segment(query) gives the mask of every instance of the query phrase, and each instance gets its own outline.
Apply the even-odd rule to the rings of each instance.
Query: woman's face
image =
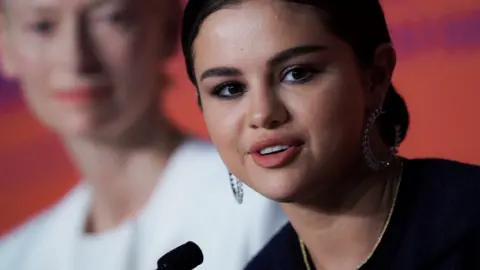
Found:
[[[194,44],[194,66],[207,127],[213,141],[217,146],[221,156],[232,173],[265,196],[278,201],[293,201],[317,194],[319,188],[324,189],[331,185],[327,180],[339,178],[360,159],[361,139],[366,112],[374,107],[370,100],[365,72],[358,67],[354,53],[348,45],[329,32],[313,10],[307,7],[276,1],[249,1],[213,13],[204,21]]]
[[[173,26],[168,24],[169,6],[173,1],[139,0],[6,0],[2,18],[2,61],[6,74],[20,80],[27,104],[38,117],[56,131],[64,135],[90,135],[107,134],[125,129],[138,119],[145,116],[147,110],[157,104],[159,72],[159,62],[171,52],[175,41],[168,38],[168,30]]]

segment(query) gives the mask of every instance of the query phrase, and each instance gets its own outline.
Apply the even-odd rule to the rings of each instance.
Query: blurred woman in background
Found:
[[[160,113],[158,104],[161,91],[167,87],[168,80],[164,71],[166,62],[175,50],[181,6],[178,0],[111,0],[107,1],[87,0],[7,0],[3,2],[1,17],[1,41],[3,69],[7,76],[19,79],[27,105],[39,119],[60,136],[73,161],[83,176],[81,183],[56,205],[3,239],[0,244],[0,268],[20,270],[31,269],[105,269],[155,269],[157,258],[186,241],[195,241],[202,249],[206,259],[201,269],[241,269],[244,265],[284,223],[281,213],[272,203],[248,189],[240,190],[248,200],[239,206],[231,196],[228,172],[210,144],[189,138],[183,134]]]
[[[197,88],[209,133],[222,158],[232,173],[262,194],[281,203],[290,221],[246,269],[382,269],[436,269],[480,269],[480,167],[439,159],[405,159],[396,155],[397,148],[407,133],[410,118],[405,104],[392,85],[391,79],[396,63],[396,57],[379,0],[276,0],[254,1],[216,0],[190,0],[185,11],[182,37],[183,49],[190,78]]]

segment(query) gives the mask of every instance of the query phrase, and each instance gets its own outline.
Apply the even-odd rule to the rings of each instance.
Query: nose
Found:
[[[72,20],[70,25],[65,32],[65,38],[63,43],[62,50],[59,50],[60,55],[59,56],[64,65],[63,65],[65,69],[78,76],[85,76],[98,75],[101,71],[101,65],[95,47],[95,42],[92,33],[89,28],[88,22],[85,14],[83,14]]]
[[[83,15],[78,26],[78,50],[77,54],[79,58],[77,62],[77,73],[87,75],[92,74],[98,74],[101,70],[101,66],[95,44],[92,33],[88,26],[88,22],[85,15]]]
[[[285,105],[276,92],[268,87],[263,87],[260,89],[251,89],[249,97],[248,123],[250,128],[257,129],[261,128],[266,129],[274,129],[283,125],[289,121],[290,116]]]

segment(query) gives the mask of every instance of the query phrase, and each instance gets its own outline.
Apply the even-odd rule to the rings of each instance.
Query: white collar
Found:
[[[86,220],[89,211],[92,194],[91,187],[82,180],[78,185],[68,192],[58,204],[43,214],[47,216],[42,217],[45,221],[39,231],[36,231],[34,243],[36,243],[28,253],[29,257],[24,260],[26,269],[37,269],[39,265],[46,265],[48,270],[60,269],[64,270],[71,269],[75,254],[76,245],[83,233]],[[161,177],[145,207],[136,218],[142,235],[139,240],[143,247],[145,242],[154,239],[169,239],[171,228],[175,226],[175,217],[178,216],[171,204],[173,199],[181,197],[183,184],[178,183],[178,181],[187,181],[193,176],[193,172],[185,168],[185,164],[194,164],[198,156],[190,154],[197,152],[203,147],[201,142],[196,140],[185,140],[172,155]],[[142,250],[138,259],[139,263],[149,265],[153,262],[143,260],[143,258],[154,258],[159,255],[154,251]],[[147,269],[139,265],[138,269]],[[155,233],[155,238],[148,234]],[[165,215],[158,218],[159,213]]]

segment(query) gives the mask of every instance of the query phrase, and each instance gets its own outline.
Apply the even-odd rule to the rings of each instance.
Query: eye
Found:
[[[214,88],[212,95],[225,99],[233,99],[238,97],[242,95],[245,91],[245,86],[239,83],[224,83]]]
[[[44,19],[33,23],[30,27],[33,32],[46,36],[51,34],[55,29],[55,25],[56,26],[54,22],[49,20]]]
[[[117,12],[113,12],[107,16],[109,17],[107,18],[109,22],[117,26],[121,27],[125,29],[128,29],[132,27],[134,23],[132,16],[131,16],[125,11],[115,11]]]
[[[287,68],[283,73],[282,78],[282,82],[287,83],[304,83],[310,81],[318,71],[310,67],[302,66],[295,66],[293,67]]]

